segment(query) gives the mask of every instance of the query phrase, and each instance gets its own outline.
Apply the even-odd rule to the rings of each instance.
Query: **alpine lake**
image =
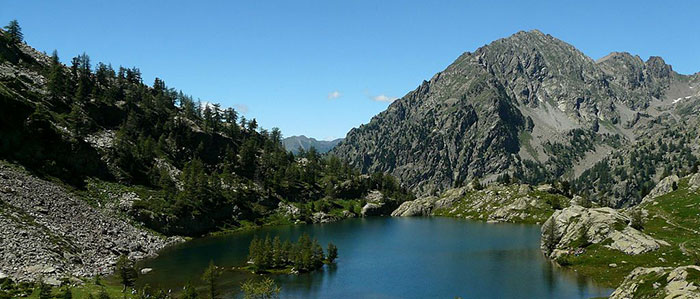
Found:
[[[243,266],[247,263],[248,247],[253,237],[277,236],[294,241],[304,232],[317,239],[325,249],[329,241],[337,245],[339,253],[336,263],[311,273],[298,274],[270,275],[282,289],[281,298],[551,298],[589,298],[609,295],[613,290],[597,286],[591,279],[552,265],[540,252],[540,227],[535,225],[485,223],[459,219],[438,217],[410,217],[406,218],[374,217],[368,218],[350,219],[328,224],[310,224],[268,227],[250,231],[196,239],[166,249],[156,258],[139,262],[139,268],[153,268],[150,273],[138,277],[137,286],[146,285],[178,292],[188,282],[201,286],[199,278],[210,261],[227,269]],[[240,270],[226,270],[217,282],[225,298],[240,298],[240,284],[249,279],[259,279],[263,276]]]

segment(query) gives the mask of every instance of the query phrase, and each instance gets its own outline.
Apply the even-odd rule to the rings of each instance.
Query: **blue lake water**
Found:
[[[154,269],[150,274],[140,276],[137,284],[175,290],[189,281],[198,285],[198,279],[210,260],[224,268],[245,265],[250,240],[256,235],[263,237],[269,235],[294,240],[304,232],[316,237],[325,246],[330,240],[339,247],[339,257],[335,265],[324,266],[323,270],[308,274],[272,276],[282,288],[282,298],[453,298],[457,296],[464,298],[586,298],[609,295],[612,290],[599,287],[591,280],[553,266],[541,255],[539,248],[540,228],[534,225],[492,224],[449,218],[397,218],[380,217],[374,218],[344,220],[338,223],[271,227],[243,233],[197,239],[163,251],[159,257],[140,263],[139,267],[149,267]],[[227,271],[219,281],[226,298],[237,298],[240,282],[259,276],[239,271]]]

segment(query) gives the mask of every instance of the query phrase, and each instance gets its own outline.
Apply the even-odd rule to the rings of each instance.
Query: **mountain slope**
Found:
[[[268,130],[258,127],[255,119],[239,118],[234,108],[222,109],[218,104],[202,105],[191,97],[166,86],[163,80],[156,78],[151,86],[144,84],[139,69],[119,67],[116,71],[109,65],[97,63],[94,67],[86,54],[73,58],[69,67],[61,63],[57,54],[50,57],[21,42],[13,41],[0,29],[0,155],[0,159],[25,167],[35,176],[61,183],[80,192],[87,192],[86,198],[97,205],[118,202],[120,196],[129,192],[142,193],[144,198],[124,211],[130,218],[162,234],[196,236],[215,231],[265,223],[266,218],[276,214],[280,203],[291,202],[300,205],[316,201],[351,200],[360,199],[371,192],[380,191],[394,200],[411,197],[392,178],[383,174],[363,175],[343,161],[311,152],[295,155],[287,152],[281,142],[282,133],[277,129]],[[301,217],[308,220],[315,209],[306,209]]]
[[[537,31],[519,32],[508,38],[498,40],[471,53],[464,53],[449,66],[391,105],[368,123],[350,131],[345,140],[330,151],[365,171],[385,171],[398,177],[401,182],[419,194],[435,194],[449,187],[462,185],[475,178],[487,181],[516,179],[528,183],[578,178],[583,172],[613,153],[627,148],[653,132],[681,128],[694,121],[700,83],[697,76],[678,75],[661,58],[653,57],[645,62],[626,53],[615,53],[597,62],[563,41]],[[616,196],[610,205],[621,205],[641,199],[639,194],[614,194],[611,187],[605,190],[591,190],[594,197]]]
[[[304,136],[303,134],[299,136],[293,136],[287,137],[282,140],[282,144],[284,145],[285,149],[293,153],[298,153],[300,148],[306,151],[313,147],[320,153],[325,153],[331,150],[335,146],[342,141],[342,137],[331,141],[322,140],[318,140]]]

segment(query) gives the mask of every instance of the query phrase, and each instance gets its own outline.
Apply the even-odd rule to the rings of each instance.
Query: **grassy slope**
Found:
[[[477,191],[470,191],[462,197],[452,207],[437,209],[434,211],[434,215],[451,217],[466,218],[485,221],[489,220],[489,216],[498,208],[507,206],[512,204],[517,200],[527,197],[531,199],[535,199],[538,203],[537,205],[529,205],[524,211],[526,216],[524,218],[514,217],[512,222],[534,224],[542,223],[551,216],[555,209],[568,206],[570,201],[567,197],[557,194],[551,194],[546,192],[534,190],[524,194],[518,192],[520,186],[516,185],[510,185],[508,186],[490,186],[486,189]],[[490,195],[488,191],[492,191]]]
[[[641,205],[649,214],[645,219],[643,232],[654,237],[668,242],[671,246],[664,246],[659,250],[637,255],[628,255],[618,251],[608,249],[600,244],[592,245],[586,248],[586,252],[579,256],[568,256],[565,261],[571,265],[565,266],[585,275],[598,278],[597,281],[606,286],[617,287],[635,267],[646,267],[669,266],[675,267],[697,263],[700,250],[700,234],[692,230],[700,230],[700,191],[690,192],[688,188],[688,179],[683,179],[679,184],[679,189],[658,198],[653,202],[648,202]],[[613,262],[618,267],[609,267]]]

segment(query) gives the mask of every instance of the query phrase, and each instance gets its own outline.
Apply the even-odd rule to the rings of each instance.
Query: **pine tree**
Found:
[[[198,294],[195,287],[190,283],[187,283],[184,288],[184,290],[183,294],[181,298],[184,299],[196,299],[198,298]]]
[[[217,297],[219,292],[217,284],[217,281],[221,274],[219,270],[214,264],[211,260],[209,265],[202,276],[202,279],[206,284],[208,288],[209,298],[213,299]]]
[[[10,21],[7,26],[4,27],[11,42],[18,43],[22,42],[23,40],[23,33],[21,32],[21,28],[17,20],[15,18],[14,20]]]
[[[118,260],[116,264],[116,272],[119,277],[121,282],[123,286],[122,292],[124,292],[127,287],[133,287],[135,283],[137,276],[137,272],[132,261],[125,255],[121,255]]]
[[[273,267],[283,267],[284,265],[284,257],[283,246],[279,236],[275,236],[272,247],[273,252],[272,261]]]
[[[258,124],[255,118],[254,118],[248,123],[248,127],[249,131],[256,131],[258,127]]]
[[[245,299],[270,299],[279,298],[279,294],[281,290],[281,288],[275,284],[275,283],[271,278],[267,277],[262,280],[263,281],[256,282],[252,280],[249,280],[241,284],[241,288]]]
[[[331,242],[328,245],[327,251],[328,253],[327,258],[328,262],[333,263],[338,256],[338,250],[336,246]]]
[[[67,81],[64,73],[62,64],[61,64],[56,50],[54,50],[52,54],[51,61],[51,67],[48,79],[48,88],[51,95],[55,97],[61,96],[65,94],[65,92]]]

